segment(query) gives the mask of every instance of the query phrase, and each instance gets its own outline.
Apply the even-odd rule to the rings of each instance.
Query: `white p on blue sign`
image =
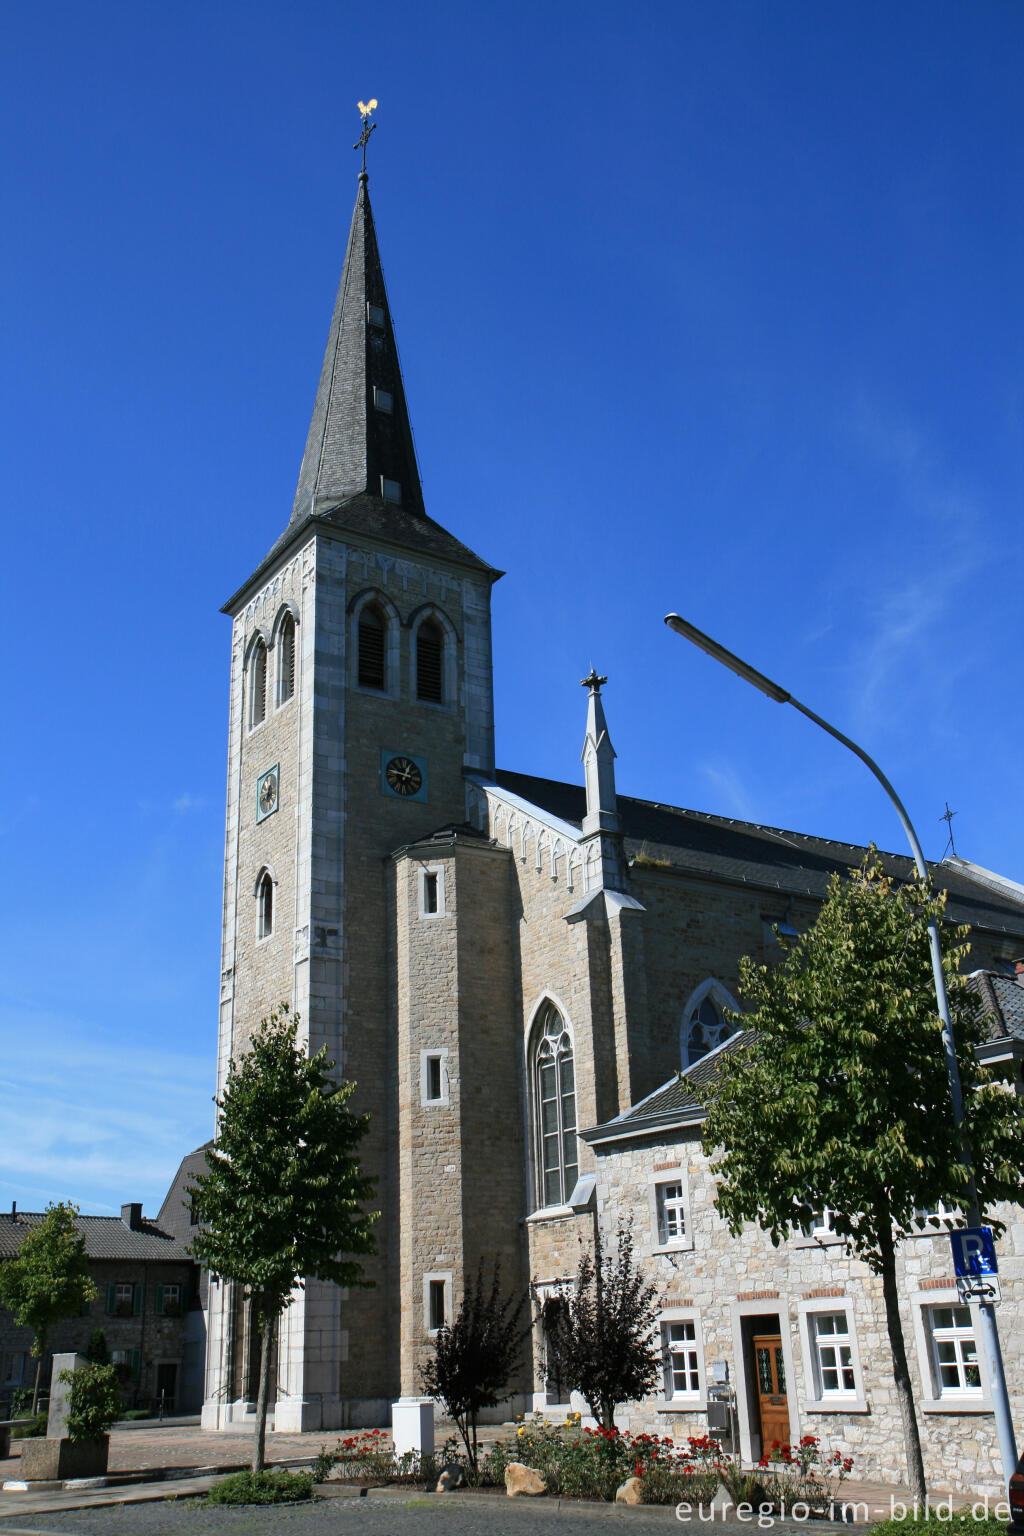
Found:
[[[998,1270],[993,1231],[985,1226],[950,1232],[954,1273],[959,1278],[977,1278],[995,1276]]]

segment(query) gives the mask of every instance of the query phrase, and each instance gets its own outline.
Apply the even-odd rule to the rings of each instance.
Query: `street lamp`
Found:
[[[930,877],[917,834],[904,807],[891,784],[873,759],[858,745],[781,687],[674,612],[665,617],[666,625],[777,703],[789,704],[859,757],[880,783],[896,811],[908,839],[918,873],[926,885]],[[967,1223],[971,1227],[980,1227],[982,1219],[975,1184],[972,1158],[964,1120],[962,1091],[942,962],[940,939],[936,919],[928,920],[929,946],[938,1012],[940,1017],[954,1123],[960,1136],[963,1158],[968,1171]],[[1014,1431],[993,1305],[982,1299],[979,1306],[981,1340],[993,1394],[993,1405],[1005,1483],[1016,1470],[1017,1457]]]

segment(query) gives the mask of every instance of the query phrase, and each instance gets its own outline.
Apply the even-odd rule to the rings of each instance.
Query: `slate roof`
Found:
[[[186,1246],[152,1222],[144,1219],[140,1230],[132,1230],[118,1217],[81,1215],[76,1218],[76,1226],[85,1239],[87,1256],[94,1260],[121,1260],[143,1262],[192,1262]],[[16,1215],[0,1214],[0,1259],[16,1256],[29,1230],[42,1222],[45,1213],[18,1211]]]
[[[702,1058],[679,1077],[671,1080],[612,1120],[580,1134],[589,1143],[609,1141],[673,1126],[692,1117],[695,1121],[702,1113],[701,1102],[694,1089],[707,1086],[717,1079],[719,1062],[724,1055],[747,1049],[756,1036],[754,1030],[742,1030]],[[1013,1039],[1024,1041],[1024,984],[1012,977],[989,971],[976,971],[967,978],[970,987],[980,999],[983,1011],[989,1021],[989,1038],[991,1042]]]
[[[651,860],[650,867],[710,876],[790,894],[824,898],[830,875],[858,867],[866,849],[823,838],[620,795],[616,799],[628,858]],[[937,883],[948,891],[950,918],[986,929],[1024,935],[1024,901],[971,874],[963,861],[933,865]],[[584,787],[499,769],[494,782],[550,814],[579,827],[585,813]],[[886,871],[904,880],[913,877],[913,864],[908,856],[880,853]]]

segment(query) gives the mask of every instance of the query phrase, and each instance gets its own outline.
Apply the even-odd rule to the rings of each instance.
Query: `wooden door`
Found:
[[[769,1453],[773,1443],[790,1444],[790,1428],[784,1361],[781,1335],[757,1335],[752,1341],[757,1382],[762,1448],[762,1453]]]

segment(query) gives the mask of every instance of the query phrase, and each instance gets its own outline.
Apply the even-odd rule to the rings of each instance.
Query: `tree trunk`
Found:
[[[265,1311],[261,1318],[261,1348],[260,1371],[252,1467],[253,1473],[261,1473],[265,1466],[265,1443],[270,1371],[278,1312],[272,1310],[272,1304],[264,1298]]]
[[[40,1384],[42,1361],[42,1354],[37,1358],[34,1381],[34,1386],[31,1412],[34,1416],[38,1410],[38,1402],[40,1390]]]
[[[904,1436],[909,1483],[913,1499],[923,1507],[926,1496],[925,1475],[911,1379],[907,1360],[896,1278],[895,1246],[890,1227],[879,1233],[879,1247],[883,1265],[881,1275],[887,1327],[893,1366],[893,1376]]]

